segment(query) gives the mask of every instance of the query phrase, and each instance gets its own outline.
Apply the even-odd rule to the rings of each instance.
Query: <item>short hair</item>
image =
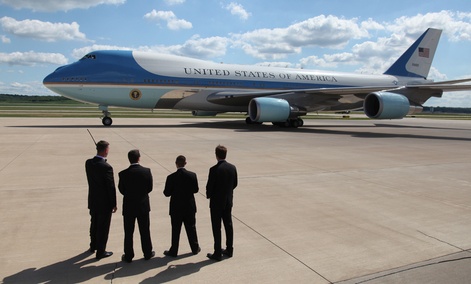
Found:
[[[135,150],[130,150],[128,153],[128,158],[130,163],[133,164],[131,163],[136,163],[138,162],[140,157],[140,153],[138,149],[133,149]]]
[[[177,157],[175,162],[178,167],[184,167],[186,163],[186,157],[182,155],[181,155],[177,156]]]
[[[222,159],[226,159],[227,152],[227,148],[225,146],[219,145],[215,148],[215,153],[218,158]]]
[[[102,153],[104,151],[109,147],[109,143],[107,141],[101,140],[100,141],[96,143],[96,149],[98,153]]]

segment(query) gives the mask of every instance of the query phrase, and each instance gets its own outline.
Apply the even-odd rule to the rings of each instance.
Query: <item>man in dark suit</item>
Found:
[[[226,161],[227,149],[225,146],[218,145],[215,150],[217,164],[210,168],[206,188],[206,195],[209,200],[210,198],[210,211],[213,235],[214,239],[214,254],[207,253],[207,257],[214,260],[219,261],[222,259],[222,254],[232,258],[233,252],[233,229],[232,218],[233,196],[233,191],[237,186],[238,180],[236,167]],[[226,236],[226,249],[222,250],[221,241],[221,219],[224,225]]]
[[[96,144],[97,154],[94,158],[86,160],[85,166],[88,184],[88,207],[91,216],[90,235],[91,242],[89,251],[92,253],[96,251],[96,259],[99,259],[111,256],[114,253],[105,251],[108,238],[112,214],[116,212],[116,192],[114,179],[113,168],[105,161],[109,151],[109,143],[105,141],[100,141]]]
[[[139,150],[132,150],[128,152],[128,158],[131,165],[126,169],[119,173],[119,182],[118,186],[120,193],[124,196],[123,201],[123,214],[125,235],[124,244],[124,254],[122,260],[130,263],[134,257],[133,242],[133,235],[135,227],[136,218],[137,220],[141,242],[141,246],[145,259],[148,260],[156,254],[152,249],[152,245],[150,233],[150,215],[149,217],[150,207],[149,194],[153,188],[153,178],[150,169],[144,167],[139,164],[140,158],[140,154]]]
[[[196,213],[197,209],[194,194],[198,192],[199,188],[196,174],[185,169],[186,158],[181,155],[176,158],[176,162],[177,171],[167,176],[164,192],[165,196],[170,197],[169,213],[171,217],[172,231],[172,243],[169,250],[164,251],[165,256],[169,256],[176,257],[178,253],[180,233],[181,231],[182,223],[184,224],[190,246],[193,254],[195,255],[199,253],[201,249],[200,249],[197,236],[196,225]]]

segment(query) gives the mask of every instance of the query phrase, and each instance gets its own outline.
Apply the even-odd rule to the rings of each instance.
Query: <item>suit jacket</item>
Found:
[[[172,215],[196,213],[197,209],[194,194],[199,191],[197,176],[194,172],[189,171],[184,168],[180,168],[175,172],[167,176],[166,182],[165,184],[164,195],[170,198],[169,214]]]
[[[210,168],[209,173],[208,179],[206,187],[206,195],[209,200],[210,198],[210,208],[217,209],[222,209],[233,206],[233,191],[237,186],[238,182],[237,171],[235,166],[224,160],[221,160],[214,166]]]
[[[119,173],[119,182],[118,186],[120,193],[124,196],[123,201],[123,215],[128,216],[138,216],[144,214],[148,214],[150,207],[149,194],[153,188],[153,178],[150,169],[137,164],[134,164]]]
[[[114,179],[113,169],[102,157],[95,156],[95,157],[86,161],[85,165],[88,184],[89,189],[88,194],[88,207],[92,212],[109,213],[116,207],[116,191]]]

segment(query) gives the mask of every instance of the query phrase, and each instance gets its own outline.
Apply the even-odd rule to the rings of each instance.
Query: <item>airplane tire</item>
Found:
[[[303,119],[299,118],[297,119],[299,127],[301,127],[305,124],[304,123]]]
[[[103,125],[106,126],[111,126],[112,122],[112,119],[109,117],[104,117],[102,120]]]
[[[298,128],[299,126],[299,121],[296,119],[292,119],[294,120],[290,120],[290,126],[294,128]]]

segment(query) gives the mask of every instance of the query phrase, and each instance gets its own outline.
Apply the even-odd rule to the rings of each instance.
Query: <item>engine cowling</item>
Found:
[[[422,107],[418,106],[411,106],[408,98],[400,94],[385,92],[374,92],[367,95],[364,101],[364,111],[366,115],[370,118],[381,119],[400,119],[404,117],[408,114],[420,112]]]
[[[255,98],[250,101],[248,111],[250,119],[255,122],[283,122],[287,120],[290,116],[291,112],[291,108],[289,104],[286,100],[282,99],[262,97],[258,97],[260,98]]]

